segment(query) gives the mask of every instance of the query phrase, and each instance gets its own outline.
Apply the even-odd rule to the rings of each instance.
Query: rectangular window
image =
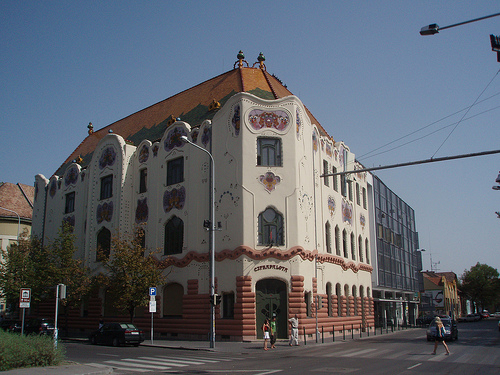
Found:
[[[234,304],[235,302],[234,293],[224,293],[223,296],[222,306],[223,310],[223,318],[230,318],[228,319],[234,318]]]
[[[112,197],[113,183],[113,175],[109,175],[102,178],[101,179],[100,200],[111,198]]]
[[[147,191],[147,168],[145,168],[140,170],[140,178],[139,189],[139,193],[143,193]]]
[[[167,185],[171,185],[179,183],[184,181],[184,159],[185,158],[181,157],[168,161],[167,164]]]
[[[257,138],[257,165],[262,166],[282,166],[281,141],[281,139],[277,138]]]
[[[359,183],[356,183],[356,200],[358,205],[361,205],[361,201],[360,188]]]
[[[348,181],[348,199],[351,201],[353,201],[353,194],[352,181]]]
[[[333,178],[333,186],[334,190],[338,192],[338,175],[334,175]],[[332,168],[332,173],[337,173],[337,168],[335,167]]]
[[[328,167],[328,162],[325,160],[323,160],[323,174],[325,175],[324,178],[324,184],[325,186],[329,186],[329,179],[328,172],[329,174]]]
[[[363,207],[365,209],[367,209],[367,203],[366,188],[363,187],[362,191]]]
[[[71,192],[71,193],[66,194],[65,207],[65,214],[67,214],[73,212],[74,212],[75,206],[75,192]]]
[[[341,192],[342,196],[347,197],[347,181],[345,175],[346,174],[342,174],[340,178],[341,182]]]

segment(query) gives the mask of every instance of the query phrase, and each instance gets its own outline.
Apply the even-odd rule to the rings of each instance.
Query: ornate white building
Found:
[[[96,250],[99,246],[112,255],[111,235],[134,232],[139,225],[144,231],[145,248],[159,252],[158,258],[168,274],[168,284],[158,287],[159,307],[156,313],[155,330],[165,336],[206,337],[209,329],[209,233],[203,225],[210,217],[210,160],[207,154],[180,139],[182,135],[211,153],[215,162],[215,221],[219,230],[215,232],[215,266],[216,292],[223,298],[216,310],[216,333],[218,338],[237,340],[261,337],[260,327],[266,316],[277,315],[279,337],[288,337],[288,317],[299,314],[300,332],[315,333],[316,313],[326,335],[344,324],[362,329],[373,325],[373,304],[371,288],[370,229],[367,201],[368,177],[365,173],[325,177],[321,175],[359,168],[346,144],[334,141],[297,97],[266,71],[263,55],[251,68],[240,53],[234,69],[94,132],[90,123],[88,136],[50,179],[36,175],[33,234],[51,239],[55,237],[64,220],[72,225],[77,238],[78,255],[96,272],[102,269]],[[108,317],[117,314],[106,299],[106,291],[102,291],[75,313],[73,320],[94,325],[101,315]],[[137,322],[147,327],[150,319],[145,306],[145,312],[138,311]],[[322,306],[315,305],[319,294]]]

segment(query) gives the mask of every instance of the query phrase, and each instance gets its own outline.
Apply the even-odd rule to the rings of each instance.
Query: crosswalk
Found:
[[[241,359],[236,356],[228,357],[224,357],[219,355],[215,358],[207,356],[199,355],[197,356],[187,356],[183,357],[173,356],[146,356],[134,358],[124,358],[117,360],[107,360],[97,363],[88,363],[88,365],[99,367],[112,367],[114,371],[113,374],[142,373],[157,371],[162,371],[167,372],[173,370],[178,370],[192,366],[197,366],[201,365],[235,361]]]
[[[450,345],[451,355],[446,355],[442,347],[438,347],[438,354],[432,355],[431,353],[433,346],[427,345],[420,347],[400,350],[398,347],[388,348],[354,348],[343,350],[336,350],[329,353],[320,354],[322,357],[339,358],[356,358],[371,359],[375,358],[379,359],[396,360],[409,360],[417,362],[443,362],[467,364],[493,365],[497,366],[500,365],[500,352],[497,347],[477,347]]]

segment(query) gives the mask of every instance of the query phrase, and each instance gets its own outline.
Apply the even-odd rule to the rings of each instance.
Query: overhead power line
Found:
[[[500,153],[500,150],[493,150],[491,151],[487,151],[475,153],[465,154],[436,158],[432,158],[423,160],[389,165],[385,166],[381,166],[369,168],[365,168],[361,169],[334,173],[321,175],[320,177],[326,177],[340,175],[345,175],[347,174],[364,172],[377,170],[390,169],[414,165],[445,161],[466,158],[496,154]]]

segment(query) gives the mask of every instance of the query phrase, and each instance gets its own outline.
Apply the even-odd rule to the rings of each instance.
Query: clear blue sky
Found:
[[[268,72],[275,74],[300,98],[334,139],[345,141],[365,166],[376,166],[453,155],[500,149],[500,77],[496,76],[500,66],[490,46],[489,34],[500,35],[500,17],[444,30],[435,36],[421,37],[418,32],[422,26],[437,22],[441,27],[500,12],[498,1],[114,1],[32,1],[2,0],[0,6],[0,181],[31,184],[38,172],[49,178],[86,136],[89,121],[99,129],[128,115],[233,68],[238,50],[242,49],[251,65],[263,51]],[[500,169],[500,154],[375,172],[391,189],[415,209],[421,248],[425,248],[423,268],[430,269],[430,255],[440,271],[454,271],[459,275],[480,261],[500,270],[500,221],[493,212],[500,210],[500,192],[491,188]],[[415,133],[386,147],[378,148],[411,133]],[[464,109],[476,102],[462,120]]]

